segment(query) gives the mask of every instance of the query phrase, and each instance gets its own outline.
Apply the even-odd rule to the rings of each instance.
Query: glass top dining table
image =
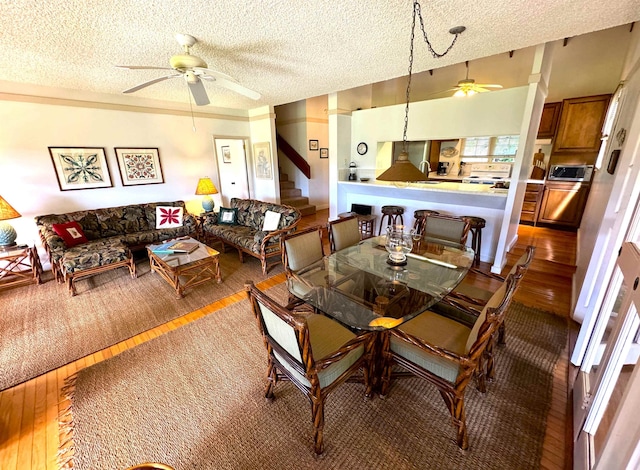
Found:
[[[363,330],[383,330],[395,327],[424,311],[444,297],[460,283],[473,263],[474,251],[468,247],[447,241],[425,237],[413,242],[412,251],[407,254],[406,266],[389,265],[389,254],[385,248],[385,236],[366,239],[355,245],[326,256],[321,260],[292,274],[286,281],[289,292],[348,327]]]

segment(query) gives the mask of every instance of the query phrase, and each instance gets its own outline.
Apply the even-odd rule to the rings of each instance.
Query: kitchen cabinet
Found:
[[[531,223],[535,223],[538,217],[540,206],[540,204],[544,190],[544,184],[538,184],[528,183],[526,187],[520,218],[520,222]]]
[[[537,136],[538,139],[551,139],[555,136],[562,108],[562,102],[556,102],[552,103],[546,103],[544,106],[541,118]]]
[[[553,145],[552,152],[598,152],[601,142],[601,132],[611,95],[606,94],[563,100],[560,120]]]
[[[544,191],[538,217],[538,222],[543,223],[559,225],[578,229],[588,196],[590,185],[582,183],[562,182],[547,182],[544,186]]]

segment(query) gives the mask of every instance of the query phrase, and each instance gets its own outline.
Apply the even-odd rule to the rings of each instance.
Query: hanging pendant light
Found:
[[[439,58],[445,56],[452,48],[456,42],[458,37],[466,28],[463,26],[458,26],[450,29],[449,33],[454,35],[452,42],[448,48],[442,53],[437,53],[433,48],[427,36],[424,25],[424,21],[422,17],[418,0],[414,0],[413,5],[413,16],[411,32],[411,36],[408,75],[406,94],[406,100],[402,150],[393,165],[376,178],[380,181],[403,182],[413,182],[424,181],[428,179],[428,175],[419,170],[409,159],[407,139],[408,120],[410,97],[410,88],[412,75],[413,55],[413,46],[414,42],[416,15],[420,20],[420,25],[423,35],[425,41],[429,50],[434,58]]]

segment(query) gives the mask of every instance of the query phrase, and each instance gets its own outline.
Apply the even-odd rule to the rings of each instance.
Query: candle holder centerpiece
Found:
[[[407,259],[406,254],[412,251],[413,245],[412,230],[408,227],[404,225],[391,225],[387,227],[385,242],[385,247],[389,254],[389,258],[386,262],[393,266],[403,266],[407,264]]]

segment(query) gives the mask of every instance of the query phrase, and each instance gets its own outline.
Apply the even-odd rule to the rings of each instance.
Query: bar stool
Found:
[[[424,232],[425,222],[426,222],[426,218],[432,215],[437,215],[441,214],[437,211],[431,210],[424,209],[426,210],[418,210],[414,211],[414,225],[413,227],[416,232],[420,234]]]
[[[385,227],[389,225],[398,225],[398,219],[399,221],[399,225],[404,225],[403,218],[404,208],[400,206],[392,205],[385,205],[387,206],[382,206],[381,211],[383,215],[381,221],[379,229],[379,236],[381,233],[383,225]],[[389,221],[385,225],[385,219]]]
[[[471,247],[474,251],[475,255],[473,265],[477,267],[480,263],[481,240],[482,238],[482,230],[486,225],[486,220],[482,218],[473,216],[462,216],[462,218],[468,221],[470,225],[470,231],[472,235]]]
[[[355,212],[346,212],[338,214],[338,218],[344,218],[352,216],[357,216],[361,237],[363,240],[374,236],[374,231],[375,221],[378,217],[375,215],[366,215],[358,214]]]

